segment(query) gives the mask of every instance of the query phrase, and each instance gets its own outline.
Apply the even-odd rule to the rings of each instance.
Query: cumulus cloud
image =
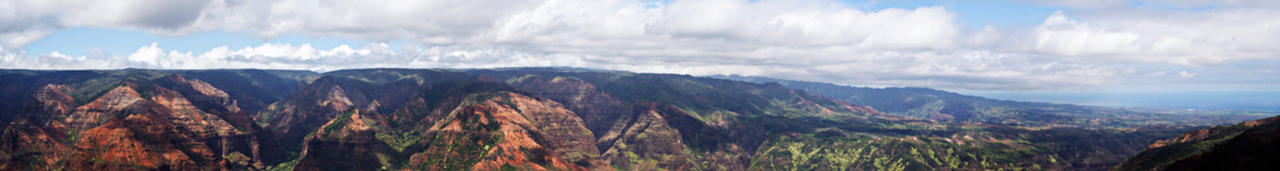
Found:
[[[1251,59],[1280,59],[1280,50],[1273,48],[1274,40],[1280,40],[1280,18],[1271,17],[1280,14],[1273,10],[1233,9],[1231,10],[1213,10],[1197,13],[1183,13],[1135,14],[1135,16],[1112,16],[1088,18],[1088,22],[1070,18],[1062,12],[1055,13],[1038,26],[1033,33],[1035,38],[1034,49],[1043,53],[1066,56],[1090,56],[1142,62],[1162,62],[1171,64],[1191,66],[1208,65]]]
[[[179,35],[201,30],[207,28],[193,24],[205,15],[211,1],[187,1],[141,0],[101,1],[85,0],[15,0],[0,2],[0,29],[0,36],[7,48],[17,48],[48,35],[52,30],[71,27],[101,27],[144,30],[159,34],[170,35]]]
[[[50,31],[44,30],[20,30],[22,31],[6,32],[0,33],[0,43],[0,47],[14,49],[23,47],[26,44],[33,42],[50,34]]]
[[[284,0],[280,1],[228,0],[169,1],[157,0],[93,1],[80,0],[17,0],[0,2],[0,67],[61,69],[137,67],[190,69],[213,68],[255,68],[327,70],[374,67],[455,68],[533,66],[566,66],[699,75],[732,74],[767,76],[858,85],[913,86],[972,89],[1046,89],[1114,84],[1131,77],[1158,78],[1167,75],[1204,78],[1209,72],[1188,73],[1184,68],[1156,67],[1134,68],[1134,64],[1163,66],[1200,67],[1260,60],[1277,60],[1280,50],[1270,47],[1280,34],[1280,13],[1259,6],[1274,4],[1260,1],[1169,2],[1177,6],[1219,5],[1224,7],[1200,11],[1126,10],[1127,1],[1040,1],[1046,4],[1085,9],[1052,14],[1037,25],[1026,28],[964,28],[956,13],[944,7],[894,8],[866,11],[835,0],[678,0],[665,3],[635,0],[450,0],[416,1],[391,0],[345,1]],[[164,49],[164,44],[143,45],[131,54],[92,53],[78,58],[59,53],[27,54],[20,48],[59,29],[73,27],[99,27],[145,31],[156,34],[174,36],[213,30],[244,32],[267,38],[289,33],[380,42],[404,40],[411,42],[400,48],[377,43],[362,47],[341,46],[320,50],[308,44],[269,43],[237,49],[221,47],[205,51],[185,52]]]

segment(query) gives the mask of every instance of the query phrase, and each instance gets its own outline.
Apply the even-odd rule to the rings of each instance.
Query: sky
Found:
[[[8,0],[0,2],[0,68],[29,69],[108,69],[129,68],[186,69],[234,68],[289,69],[328,71],[352,68],[392,67],[405,68],[471,68],[555,66],[698,75],[735,74],[875,87],[894,86],[928,87],[1021,100],[1053,100],[1051,94],[1155,97],[1167,92],[1224,92],[1207,99],[1268,99],[1265,92],[1280,92],[1280,37],[1280,1],[1268,0],[425,0],[291,0],[269,1],[245,0]],[[1271,99],[1260,106],[1280,106],[1280,102]],[[1188,95],[1193,100],[1206,95]]]

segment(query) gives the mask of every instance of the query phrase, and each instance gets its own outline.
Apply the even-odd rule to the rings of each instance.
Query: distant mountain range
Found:
[[[1274,115],[1266,113],[1173,114],[1131,111],[1111,108],[995,100],[921,88],[860,88],[817,83],[741,77],[716,78],[568,68],[505,68],[501,69],[361,69],[324,72],[269,70],[149,70],[143,69],[64,71],[0,70],[0,121],[6,126],[0,138],[0,170],[90,170],[508,170],[975,170],[979,169],[1102,170],[1114,168],[1155,143],[1165,143],[1187,131]]]
[[[1280,90],[1263,90],[1243,88],[1237,89],[1217,89],[1204,88],[1200,89],[1176,90],[1163,90],[1159,89],[1149,90],[1140,89],[1128,90],[1061,91],[966,91],[961,93],[991,98],[1030,101],[1037,101],[1083,105],[1091,105],[1109,107],[1118,107],[1139,110],[1186,110],[1201,111],[1205,110],[1220,111],[1259,111],[1280,112],[1280,99],[1271,98],[1280,96]]]
[[[1000,100],[964,95],[935,89],[910,87],[900,88],[874,88],[843,86],[827,83],[796,81],[760,77],[726,76],[711,76],[711,77],[760,83],[777,83],[790,87],[857,104],[867,105],[889,114],[946,121],[990,123],[1010,125],[1027,125],[1031,126],[1054,125],[1062,126],[1067,125],[1091,127],[1106,127],[1117,128],[1157,124],[1196,125],[1209,125],[1230,124],[1243,120],[1265,117],[1274,114],[1267,112],[1245,111],[1186,112],[1152,110],[1138,111],[1116,108],[1062,104]]]

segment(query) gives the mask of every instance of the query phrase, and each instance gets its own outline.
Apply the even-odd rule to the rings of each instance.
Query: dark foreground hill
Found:
[[[936,119],[898,113],[891,105],[904,102],[899,98],[846,100],[815,94],[776,83],[756,83],[679,75],[550,68],[463,70],[403,69],[367,69],[326,72],[250,70],[153,70],[45,71],[6,70],[0,73],[0,119],[7,124],[0,139],[0,170],[28,169],[187,170],[487,170],[506,169],[539,170],[847,170],[1108,169],[1152,143],[1195,128],[1179,124],[1211,125],[1213,119],[1176,119],[1155,113],[1106,113],[1094,116],[1083,110],[1072,115],[1049,112],[1019,112],[999,120],[1003,115],[974,114],[970,119]],[[1134,116],[1145,116],[1143,122],[1108,123]],[[1042,110],[1012,105],[1011,111]]]
[[[1273,170],[1280,167],[1280,121],[1280,117],[1271,117],[1258,120],[1244,122],[1234,125],[1220,126],[1187,132],[1173,139],[1159,141],[1149,146],[1147,150],[1125,161],[1122,165],[1118,166],[1116,170]]]

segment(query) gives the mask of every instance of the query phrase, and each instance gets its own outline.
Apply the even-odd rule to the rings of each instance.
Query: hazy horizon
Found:
[[[1068,91],[1044,92],[1012,92],[990,91],[956,91],[959,93],[996,99],[1070,104],[1125,108],[1172,109],[1209,110],[1231,110],[1280,112],[1280,100],[1271,97],[1280,97],[1280,91],[1268,90],[1242,90],[1238,91],[1213,91],[1191,92],[1090,92]]]

